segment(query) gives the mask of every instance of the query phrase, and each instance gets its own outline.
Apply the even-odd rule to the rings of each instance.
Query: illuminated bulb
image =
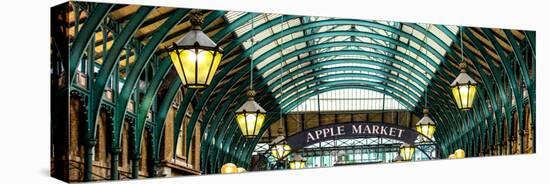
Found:
[[[253,114],[249,113],[248,115],[247,113],[246,120],[248,122],[252,122],[256,121],[256,117],[255,114]],[[247,125],[250,126],[247,128],[252,128],[255,126],[252,124]]]
[[[245,171],[247,170],[241,167],[238,167],[237,170],[238,174],[239,173],[247,172]]]
[[[221,173],[223,174],[227,174],[234,173],[238,172],[237,166],[235,164],[231,163],[228,163],[224,164],[221,168]]]
[[[465,151],[462,149],[457,149],[454,154],[456,158],[462,159],[460,158],[465,158]]]

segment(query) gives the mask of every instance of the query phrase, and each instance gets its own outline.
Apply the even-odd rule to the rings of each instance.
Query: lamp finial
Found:
[[[461,72],[464,73],[466,72],[467,67],[467,63],[464,61],[460,63],[459,66]]]
[[[250,88],[246,93],[246,94],[249,98],[249,99],[253,98],[252,99],[255,97],[256,93],[254,89]]]
[[[190,14],[190,21],[192,25],[193,29],[198,30],[200,30],[203,23],[203,19],[202,17],[203,13],[199,10],[193,10]]]

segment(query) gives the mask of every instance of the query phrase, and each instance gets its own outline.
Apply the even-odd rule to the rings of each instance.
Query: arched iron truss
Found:
[[[459,73],[458,65],[461,61],[460,40],[456,26],[451,26],[385,22],[348,19],[315,19],[303,16],[275,15],[264,20],[267,14],[243,13],[229,21],[230,12],[204,10],[203,30],[224,49],[224,58],[209,87],[203,90],[183,89],[180,79],[174,74],[171,63],[164,50],[172,42],[184,35],[191,28],[187,17],[189,9],[164,8],[147,6],[127,8],[134,5],[118,5],[95,3],[71,2],[74,11],[85,11],[87,16],[71,23],[74,33],[68,61],[70,89],[86,96],[87,111],[85,140],[89,141],[87,150],[94,147],[96,121],[101,104],[114,108],[110,123],[112,127],[111,154],[116,160],[120,149],[120,136],[125,117],[131,117],[133,137],[132,156],[133,160],[139,159],[142,138],[145,127],[151,127],[153,134],[154,162],[158,161],[160,146],[168,111],[178,93],[184,93],[174,119],[174,142],[178,141],[179,131],[186,113],[192,114],[189,122],[185,128],[187,151],[196,127],[201,131],[201,164],[206,173],[217,172],[223,163],[233,162],[241,166],[249,166],[251,153],[261,137],[244,139],[233,120],[234,110],[246,100],[244,93],[247,87],[249,61],[252,51],[256,50],[254,85],[258,93],[255,99],[270,113],[287,112],[310,96],[333,90],[351,88],[372,90],[391,96],[417,115],[421,115],[426,89],[431,114],[439,126],[435,135],[443,157],[462,147],[469,156],[485,153],[518,138],[510,132],[519,131],[520,136],[524,136],[525,124],[525,107],[530,109],[532,128],[535,122],[535,32],[485,28],[463,28],[465,62],[470,66],[469,74],[481,84],[473,111],[463,112],[457,109],[450,94],[449,84]],[[79,63],[86,58],[94,62],[86,62],[89,68],[99,67],[98,73],[90,72],[87,87],[79,86],[75,81]],[[252,18],[256,21],[254,29],[258,33],[281,28],[281,23],[286,26],[280,31],[264,36],[257,36],[255,45],[245,46],[253,35],[249,23]],[[272,123],[276,122],[279,116],[271,115],[259,134],[264,133]],[[131,10],[129,15],[122,16],[112,13],[126,8]],[[518,130],[512,130],[513,113],[517,113]],[[105,100],[106,89],[114,89],[112,100]],[[136,109],[130,113],[127,108],[131,102]],[[281,85],[285,93],[280,96],[276,93]],[[195,126],[199,120],[203,121],[200,127]],[[101,41],[94,42],[96,37],[102,37]],[[298,37],[288,37],[294,34],[303,35]],[[186,112],[189,106],[192,112]],[[154,11],[162,12],[153,15]]]

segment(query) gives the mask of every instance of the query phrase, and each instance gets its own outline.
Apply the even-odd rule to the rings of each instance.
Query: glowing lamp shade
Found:
[[[399,154],[403,160],[404,161],[408,161],[412,160],[412,159],[414,155],[415,147],[410,145],[406,143],[404,143],[400,146],[399,153]]]
[[[173,44],[172,48],[169,49],[169,55],[178,74],[182,82],[184,87],[191,88],[206,88],[210,83],[221,61],[223,50],[216,45],[207,35],[200,30],[200,26],[194,25],[193,29],[186,34],[183,38]]]
[[[232,163],[228,163],[224,164],[221,168],[221,173],[224,174],[237,173],[238,171],[238,169],[236,165]]]
[[[291,149],[291,147],[285,142],[281,142],[281,143],[274,145],[271,150],[272,155],[278,160],[286,156],[290,153]]]
[[[465,158],[465,151],[462,149],[458,149],[454,152],[455,158],[462,159],[460,158]]]
[[[429,117],[429,113],[428,109],[424,109],[424,117],[422,118],[417,122],[416,127],[417,132],[418,132],[431,139],[433,139],[434,134],[436,129],[436,125],[434,121]]]
[[[293,160],[289,161],[289,164],[291,169],[301,169],[305,168],[306,160],[301,157],[300,155],[296,155]]]
[[[235,113],[236,121],[243,135],[247,138],[252,138],[256,136],[259,132],[264,122],[266,115],[266,111],[257,103],[254,100],[255,93],[254,90],[249,90],[247,93],[248,99]]]
[[[461,72],[457,77],[451,84],[451,88],[452,94],[459,109],[464,110],[468,110],[472,108],[473,102],[475,98],[477,89],[477,82],[466,73],[466,63],[461,63]]]
[[[247,172],[245,171],[247,170],[241,167],[238,167],[237,170],[238,174],[239,173]]]

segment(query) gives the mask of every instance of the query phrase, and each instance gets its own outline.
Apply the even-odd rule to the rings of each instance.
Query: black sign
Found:
[[[312,144],[322,142],[328,140],[349,138],[380,137],[398,140],[410,144],[414,144],[414,142],[419,135],[416,131],[406,127],[385,123],[363,122],[353,122],[349,123],[340,123],[318,127],[301,132],[287,138],[288,143],[292,149],[299,149]]]

